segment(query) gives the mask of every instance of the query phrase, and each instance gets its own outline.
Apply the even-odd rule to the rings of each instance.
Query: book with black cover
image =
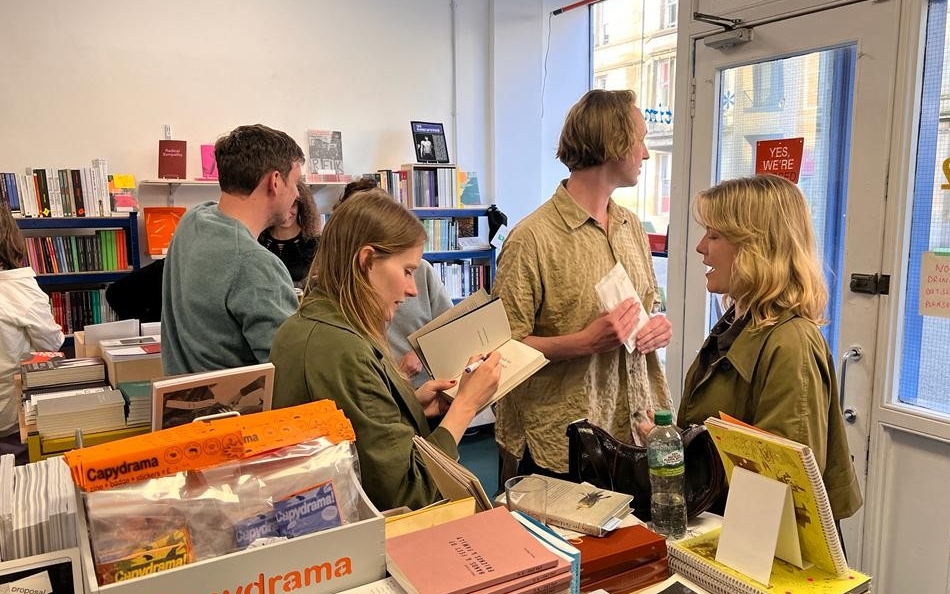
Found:
[[[443,125],[439,123],[415,121],[410,121],[417,163],[450,163]]]

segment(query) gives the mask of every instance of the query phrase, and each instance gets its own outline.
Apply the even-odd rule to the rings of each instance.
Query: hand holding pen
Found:
[[[464,373],[469,374],[473,372],[489,357],[490,353],[487,355],[479,355],[477,360],[467,365],[464,369]]]

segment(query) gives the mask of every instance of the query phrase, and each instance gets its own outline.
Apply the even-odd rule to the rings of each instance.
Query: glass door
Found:
[[[882,260],[887,179],[886,135],[892,103],[897,44],[898,3],[868,1],[754,26],[753,41],[724,50],[706,46],[700,38],[694,41],[695,112],[691,130],[689,196],[723,179],[753,175],[756,143],[761,140],[805,138],[799,185],[808,200],[831,296],[825,335],[840,365],[848,365],[842,408],[849,408],[848,438],[858,474],[864,488],[874,373],[873,364],[882,296],[850,291],[851,274],[879,274]],[[684,370],[695,355],[717,312],[704,288],[704,270],[701,257],[693,251],[704,230],[689,219],[686,244],[685,315],[682,363]],[[843,524],[850,562],[860,568],[864,511]],[[878,145],[881,150],[863,150]]]

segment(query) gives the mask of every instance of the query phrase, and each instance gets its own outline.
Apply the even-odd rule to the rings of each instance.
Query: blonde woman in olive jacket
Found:
[[[726,295],[732,305],[713,328],[687,374],[677,420],[680,427],[702,422],[722,411],[752,425],[809,446],[815,455],[828,493],[834,517],[839,520],[853,515],[863,503],[847,442],[837,392],[833,358],[820,330],[828,297],[820,267],[808,207],[798,187],[782,177],[765,175],[726,181],[697,195],[693,205],[694,216],[707,232],[696,247],[708,269],[706,279],[708,292]]]

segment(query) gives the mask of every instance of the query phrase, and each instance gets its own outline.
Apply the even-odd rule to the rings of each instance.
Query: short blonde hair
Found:
[[[597,90],[587,92],[569,111],[562,129],[556,156],[571,172],[582,169],[624,159],[642,139],[638,137],[631,111],[636,102],[636,94],[630,90]]]
[[[304,298],[305,303],[318,292],[336,302],[347,321],[361,334],[383,352],[389,354],[385,332],[385,307],[375,297],[376,293],[370,282],[367,269],[359,264],[359,254],[362,247],[369,246],[375,251],[372,258],[383,259],[425,244],[426,232],[418,219],[382,189],[372,189],[355,193],[335,208],[324,229],[316,255],[311,266]]]
[[[757,176],[728,180],[698,194],[693,203],[693,214],[698,224],[714,229],[737,248],[730,281],[730,296],[738,308],[751,312],[753,327],[765,327],[775,324],[781,314],[787,311],[818,324],[824,324],[828,293],[816,247],[810,213],[805,198],[797,186],[784,178],[772,175]]]

